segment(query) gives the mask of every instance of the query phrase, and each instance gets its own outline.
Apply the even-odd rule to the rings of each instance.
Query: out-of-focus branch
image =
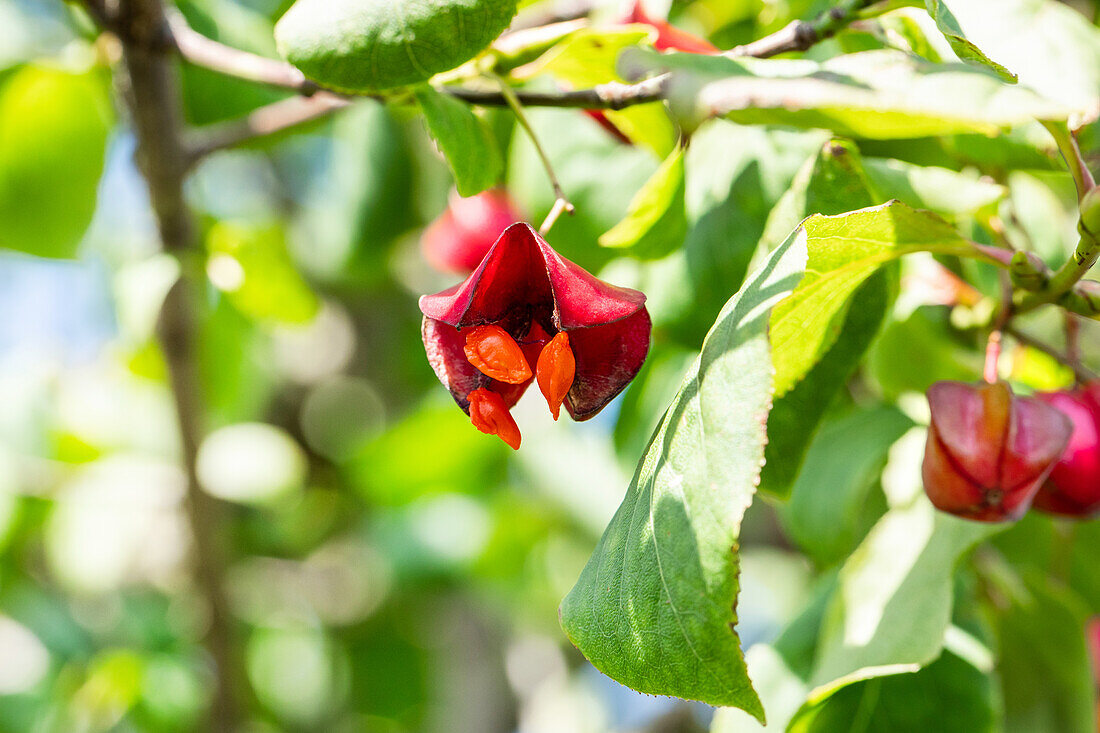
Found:
[[[175,49],[187,62],[233,77],[291,91],[306,97],[324,99],[312,104],[281,102],[256,111],[244,119],[220,125],[207,133],[196,135],[189,157],[191,164],[211,152],[233,146],[255,137],[267,135],[316,119],[345,106],[353,99],[378,96],[352,94],[325,89],[307,78],[295,67],[287,63],[230,47],[196,32],[177,11],[170,11],[161,32],[149,41],[162,49]],[[668,77],[663,75],[633,84],[608,83],[587,89],[550,92],[514,91],[515,100],[525,107],[551,107],[619,110],[634,105],[664,100]],[[730,51],[728,55],[766,57],[785,52],[805,50],[855,20],[859,11],[871,4],[870,0],[842,0],[837,7],[811,21],[797,21],[771,35]],[[510,104],[508,97],[499,89],[450,86],[442,90],[471,104],[502,107]],[[104,24],[110,31],[121,32],[116,24]]]
[[[1078,359],[1073,358],[1071,354],[1066,353],[1021,331],[1015,327],[1009,326],[1004,331],[1019,343],[1042,352],[1053,358],[1060,363],[1069,367],[1073,370],[1076,378],[1082,382],[1088,382],[1097,379],[1098,375],[1082,365]]]
[[[276,134],[324,117],[353,103],[346,99],[324,92],[319,92],[309,97],[293,97],[258,108],[242,118],[208,126],[190,133],[187,147],[188,165],[193,165],[210,154],[220,150],[231,148],[252,140]]]
[[[93,17],[99,18],[120,38],[123,59],[117,74],[130,114],[137,143],[137,163],[147,185],[163,249],[178,256],[185,266],[182,275],[166,295],[158,320],[158,335],[168,368],[169,380],[177,415],[182,463],[187,479],[187,512],[193,539],[196,581],[211,610],[205,645],[216,667],[207,731],[233,731],[243,719],[239,684],[242,670],[232,632],[232,622],[224,587],[226,560],[222,549],[221,504],[201,489],[196,472],[196,458],[203,431],[203,412],[195,343],[195,295],[186,265],[198,242],[194,218],[184,199],[183,184],[189,163],[185,146],[180,90],[175,70],[158,47],[166,24],[162,0],[118,0],[117,4],[109,5],[91,1]]]
[[[796,20],[779,30],[765,37],[744,45],[738,46],[728,51],[726,55],[736,57],[749,56],[759,58],[768,58],[782,53],[806,51],[817,43],[832,36],[858,18],[859,11],[872,4],[873,0],[842,0],[837,5],[810,21]]]

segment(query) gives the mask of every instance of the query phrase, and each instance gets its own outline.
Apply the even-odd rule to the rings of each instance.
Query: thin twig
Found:
[[[1073,370],[1077,381],[1086,382],[1097,379],[1098,375],[1079,362],[1074,362],[1069,355],[1019,330],[1013,326],[1009,326],[1004,331],[1019,343],[1044,353]]]
[[[319,86],[305,77],[303,73],[291,64],[237,49],[209,38],[192,29],[179,11],[173,11],[167,16],[172,42],[181,56],[190,63],[240,79],[270,86],[287,89],[308,96],[320,90]]]
[[[570,214],[574,213],[574,206],[568,199],[553,168],[551,161],[529,121],[515,93],[507,82],[501,77],[493,75],[494,80],[499,84],[501,92],[519,123],[527,134],[540,158],[552,187],[555,197],[555,202],[549,215],[540,228],[540,233],[545,235],[563,211]]]
[[[830,37],[858,18],[859,11],[872,4],[873,0],[842,0],[835,6],[811,21],[795,20],[778,31],[758,40],[731,49],[725,55],[735,57],[744,57],[767,58],[787,52],[801,52],[807,50],[817,43]]]
[[[243,118],[204,127],[191,133],[187,148],[188,168],[210,154],[220,150],[231,148],[252,140],[276,134],[324,117],[336,110],[347,107],[354,102],[324,92],[319,92],[310,97],[293,97],[266,105],[253,111]]]
[[[196,471],[196,456],[203,433],[203,412],[195,342],[195,296],[187,267],[166,296],[159,315],[157,332],[168,369],[169,384],[176,411],[181,449],[181,462],[187,479],[186,507],[195,558],[195,581],[211,611],[204,643],[216,667],[207,730],[232,731],[240,725],[244,706],[238,696],[243,673],[233,634],[233,623],[225,592],[224,575],[226,564],[222,543],[222,505],[201,488]],[[188,162],[183,144],[183,119],[177,75],[165,56],[156,48],[165,23],[162,0],[119,0],[111,17],[122,45],[122,62],[119,75],[137,141],[137,161],[146,183],[163,248],[186,262],[198,243],[195,219],[185,202],[183,184]]]

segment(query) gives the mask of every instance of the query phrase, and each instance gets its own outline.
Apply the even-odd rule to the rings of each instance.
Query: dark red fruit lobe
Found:
[[[922,470],[925,490],[932,503],[941,510],[973,520],[991,522],[1019,519],[1028,510],[1036,493],[1065,449],[1072,429],[1069,419],[1039,399],[1016,397],[1004,382],[974,385],[956,382],[938,382],[928,389],[931,420]]]

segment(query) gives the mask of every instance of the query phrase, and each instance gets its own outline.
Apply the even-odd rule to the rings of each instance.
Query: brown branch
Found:
[[[210,154],[220,150],[235,147],[248,141],[276,134],[309,122],[321,119],[334,111],[349,106],[352,101],[324,92],[319,92],[309,97],[293,97],[266,105],[254,110],[243,118],[207,126],[190,133],[187,147],[188,167],[192,166]]]
[[[196,456],[203,432],[201,396],[195,346],[195,295],[186,265],[198,242],[194,218],[184,199],[183,184],[188,164],[184,143],[180,90],[174,69],[156,46],[165,24],[162,0],[119,0],[116,13],[107,18],[119,32],[122,48],[122,67],[119,74],[137,140],[137,162],[148,186],[151,204],[164,250],[179,256],[185,266],[180,278],[166,295],[158,320],[158,335],[167,365],[170,385],[176,409],[181,448],[181,459],[187,480],[186,508],[193,539],[196,582],[209,605],[210,617],[204,644],[217,668],[207,730],[228,731],[235,729],[243,718],[237,683],[243,679],[224,584],[226,561],[221,543],[221,504],[201,489],[196,472]]]
[[[290,102],[278,103],[254,112],[245,119],[220,125],[209,132],[197,135],[190,154],[191,163],[211,152],[236,145],[254,137],[272,134],[318,118],[343,107],[352,100],[376,95],[358,95],[326,89],[308,79],[296,68],[288,63],[229,47],[194,31],[176,10],[169,14],[162,46],[175,49],[188,62],[230,76],[295,92],[304,96],[325,95],[325,102],[314,105],[297,105]],[[665,97],[668,75],[663,75],[633,84],[608,83],[588,89],[551,92],[515,91],[515,97],[522,106],[619,110],[630,106],[661,101]],[[841,4],[812,21],[797,21],[766,37],[728,52],[731,56],[751,56],[763,58],[790,51],[806,50],[854,20],[859,10],[870,4],[870,0],[842,0]],[[444,91],[470,104],[501,107],[509,105],[509,99],[498,89],[479,89],[463,87],[445,87]]]
[[[744,57],[767,58],[787,52],[804,52],[817,43],[832,36],[855,20],[860,10],[872,4],[873,0],[842,0],[837,5],[811,21],[796,20],[779,30],[763,38],[730,50],[725,55],[735,57]]]

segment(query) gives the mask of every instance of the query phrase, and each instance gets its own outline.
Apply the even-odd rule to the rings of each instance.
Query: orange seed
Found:
[[[511,384],[520,384],[531,378],[532,371],[518,343],[502,327],[495,325],[482,325],[470,329],[466,336],[464,351],[469,362],[485,375],[495,380]]]

